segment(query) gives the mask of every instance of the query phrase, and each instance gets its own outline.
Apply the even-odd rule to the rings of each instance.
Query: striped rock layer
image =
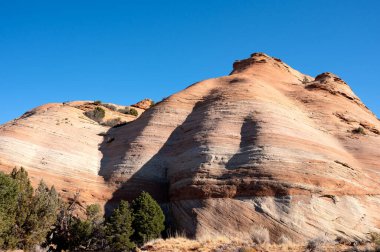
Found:
[[[314,78],[303,74],[291,68],[280,60],[261,53],[254,53],[250,58],[235,62],[232,73],[228,76],[206,80],[195,84],[148,109],[136,120],[119,127],[108,128],[82,118],[83,110],[70,106],[59,106],[32,117],[19,119],[0,128],[0,162],[8,166],[23,165],[30,169],[36,177],[47,177],[49,181],[72,188],[80,186],[89,201],[94,197],[99,201],[107,202],[106,208],[114,206],[120,199],[132,199],[143,190],[148,191],[165,206],[173,225],[191,235],[198,237],[220,235],[248,238],[257,228],[267,229],[273,242],[277,242],[284,237],[299,242],[320,236],[342,237],[349,240],[366,239],[368,233],[380,231],[380,121],[361,101],[344,81],[332,73],[323,73]],[[53,124],[62,118],[61,111],[73,121],[73,127],[67,129]],[[98,134],[106,129],[106,134]]]

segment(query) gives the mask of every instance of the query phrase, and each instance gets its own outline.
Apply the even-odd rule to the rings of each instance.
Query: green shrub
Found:
[[[14,169],[9,177],[0,173],[0,230],[2,231],[0,235],[0,247],[6,249],[20,248],[19,249],[29,250],[35,246],[41,244],[45,241],[47,233],[49,232],[51,227],[55,223],[59,206],[59,197],[54,188],[50,189],[41,181],[33,196],[33,189],[30,183],[27,172],[22,167],[20,170]]]
[[[79,205],[78,203],[79,199],[79,193],[76,193],[73,198],[73,199],[68,202],[62,202],[54,227],[51,231],[47,236],[46,245],[53,244],[55,245],[57,251],[67,250],[72,247],[72,242],[74,235],[71,235],[76,219],[74,213]]]
[[[351,131],[356,134],[360,134],[365,135],[365,133],[364,128],[361,127],[357,127],[359,128],[355,128],[355,129]]]
[[[98,251],[105,247],[103,219],[101,215],[100,206],[96,204],[93,204],[86,207],[86,218],[82,219],[78,217],[75,213],[80,208],[79,203],[79,193],[77,193],[71,203],[66,203],[68,202],[62,204],[54,228],[48,236],[48,240],[45,245],[54,244],[57,249],[53,251],[60,251],[65,250],[74,251],[78,250],[83,251],[97,250]]]
[[[160,207],[156,201],[146,192],[142,192],[132,203],[133,215],[133,227],[135,231],[133,237],[136,242],[140,245],[150,240],[160,237],[161,232],[165,229],[164,223],[165,219],[164,215]]]
[[[100,206],[96,204],[93,204],[86,207],[86,219],[81,219],[76,217],[72,217],[72,221],[69,228],[69,250],[98,250],[104,247],[104,226],[103,219],[101,216]]]
[[[118,112],[125,114],[133,115],[134,116],[138,116],[138,111],[134,108],[126,107],[123,109],[119,109]]]
[[[69,246],[69,250],[76,250],[82,247],[82,249],[87,248],[87,241],[91,238],[93,230],[93,226],[90,221],[86,220],[77,219],[73,219],[73,220],[70,226],[70,233],[71,235],[69,243],[68,241]]]
[[[118,108],[114,105],[110,104],[102,104],[102,106],[107,108],[113,111],[116,111],[117,109]]]
[[[86,207],[86,216],[88,220],[95,222],[100,218],[100,212],[101,214],[100,205],[98,204],[91,204]]]
[[[370,233],[371,240],[374,245],[375,245],[375,250],[373,251],[379,252],[380,250],[380,234],[378,233]]]
[[[119,113],[128,114],[129,114],[130,110],[130,108],[128,107],[124,107],[126,108],[122,108],[117,110]]]
[[[99,119],[103,119],[105,115],[105,111],[104,109],[100,107],[96,107],[94,110],[94,117]]]
[[[29,246],[29,242],[28,235],[25,229],[27,221],[31,213],[31,206],[33,202],[33,188],[29,179],[28,174],[22,166],[19,170],[15,168],[12,171],[10,175],[12,179],[14,179],[17,185],[19,193],[18,194],[16,214],[16,221],[14,226],[12,230],[12,234],[14,238],[14,240],[18,242],[23,247]]]
[[[132,227],[133,216],[129,206],[128,202],[124,201],[121,201],[119,207],[114,210],[108,221],[106,225],[106,230],[107,240],[112,251],[124,251],[129,250],[135,247],[135,245],[130,239],[134,231]]]
[[[70,234],[72,235],[69,248],[72,250],[75,250],[80,247],[87,248],[87,242],[91,239],[94,228],[92,224],[89,220],[74,219],[70,227]]]
[[[86,110],[85,115],[88,117],[93,120],[97,122],[100,122],[105,116],[105,111],[104,109],[100,107],[96,107],[94,110],[87,111]]]
[[[42,180],[35,191],[35,193],[30,208],[30,213],[24,224],[25,237],[23,241],[23,247],[29,249],[36,245],[41,244],[45,241],[47,234],[51,231],[51,227],[55,224],[57,218],[57,214],[60,206],[60,199],[53,185],[50,190]]]
[[[16,217],[17,203],[19,191],[16,183],[10,176],[3,174],[5,173],[0,172],[0,248],[14,248],[15,244],[12,238],[11,231],[12,227],[16,224]]]
[[[102,104],[102,101],[98,100],[97,100],[93,102],[93,104],[98,105]]]
[[[26,171],[22,167],[20,170],[14,169],[10,175],[6,175],[0,172],[0,249],[21,249],[27,251],[41,245],[46,247],[54,244],[55,251],[67,250],[72,251],[82,250],[89,251],[129,251],[136,247],[136,243],[140,245],[149,240],[159,237],[164,228],[164,215],[158,204],[148,193],[144,192],[133,201],[131,209],[127,201],[121,201],[108,220],[104,221],[99,205],[89,205],[86,209],[86,218],[82,219],[76,215],[79,208],[78,192],[71,202],[62,202],[54,187],[49,188],[42,180],[34,192]]]
[[[132,108],[130,110],[130,114],[134,116],[138,116],[138,111],[136,109]]]
[[[122,121],[121,118],[117,117],[119,118],[116,118],[110,119],[102,123],[102,125],[110,127],[114,127],[121,124],[125,123],[125,121]]]

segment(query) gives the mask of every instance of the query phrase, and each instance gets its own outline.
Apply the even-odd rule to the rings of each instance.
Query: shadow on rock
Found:
[[[232,157],[226,164],[227,169],[231,169],[243,168],[247,165],[252,166],[252,162],[259,161],[254,159],[256,157],[260,157],[262,152],[261,148],[257,144],[258,130],[259,132],[260,128],[252,115],[245,117],[241,129],[240,134],[241,138],[238,152],[234,155]]]

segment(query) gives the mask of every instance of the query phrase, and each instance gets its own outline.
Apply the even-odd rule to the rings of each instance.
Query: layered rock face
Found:
[[[148,191],[165,206],[172,223],[190,235],[200,238],[204,236],[219,235],[247,238],[259,227],[269,230],[271,242],[277,242],[285,237],[299,243],[320,236],[342,237],[351,240],[365,239],[369,232],[380,231],[380,186],[380,121],[366,107],[343,80],[331,73],[323,73],[314,78],[303,74],[291,68],[280,60],[257,52],[247,59],[235,62],[232,73],[228,76],[207,80],[197,83],[151,107],[151,102],[147,101],[133,105],[138,109],[149,109],[137,119],[119,127],[107,127],[85,117],[84,112],[93,108],[91,104],[54,104],[41,107],[29,115],[0,127],[0,166],[11,168],[15,165],[24,165],[36,179],[42,177],[70,191],[79,188],[85,193],[88,202],[107,201],[106,207],[112,207],[121,199],[132,199],[143,190]]]
[[[116,110],[125,108],[114,104],[96,104],[89,102],[75,102],[47,104],[29,111],[19,118],[4,125],[0,126],[0,170],[8,172],[15,167],[23,166],[29,173],[34,186],[42,179],[49,185],[54,185],[64,198],[71,198],[78,191],[83,204],[98,202],[103,203],[110,197],[114,189],[104,181],[102,177],[98,175],[102,155],[98,148],[104,140],[104,133],[110,130],[108,124],[113,120],[121,123],[136,120],[135,116],[120,113]],[[85,114],[95,109],[99,107],[105,111],[104,116],[98,122],[88,118]],[[142,113],[143,109],[138,111]]]
[[[365,106],[344,81],[330,73],[324,73],[314,78],[300,73],[279,60],[257,52],[246,60],[235,62],[233,72],[228,76],[199,82],[157,104],[146,112],[137,120],[126,126],[110,130],[108,134],[116,139],[112,143],[102,145],[103,160],[100,174],[109,181],[119,185],[110,202],[116,202],[122,198],[131,199],[142,189],[147,190],[162,202],[169,203],[171,213],[178,227],[197,237],[217,234],[248,237],[259,225],[269,230],[272,241],[276,242],[282,234],[296,242],[323,235],[340,236],[350,239],[363,239],[366,233],[378,230],[380,223],[378,212],[380,208],[380,144],[379,137],[380,121]]]

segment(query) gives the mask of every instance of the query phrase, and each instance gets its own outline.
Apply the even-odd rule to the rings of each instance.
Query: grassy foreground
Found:
[[[288,251],[295,252],[308,251],[312,252],[330,251],[345,252],[364,251],[368,252],[373,251],[380,251],[376,249],[376,244],[370,243],[359,245],[329,244],[316,244],[316,246],[311,246],[308,244],[301,245],[292,243],[280,244],[272,244],[266,243],[258,245],[259,244],[254,244],[237,240],[232,240],[225,237],[211,237],[200,240],[194,240],[183,237],[172,237],[174,238],[152,240],[139,249],[138,251],[156,251],[179,252],[195,251],[196,252],[220,252],[224,251],[239,252],[271,252],[275,251],[282,252]]]

